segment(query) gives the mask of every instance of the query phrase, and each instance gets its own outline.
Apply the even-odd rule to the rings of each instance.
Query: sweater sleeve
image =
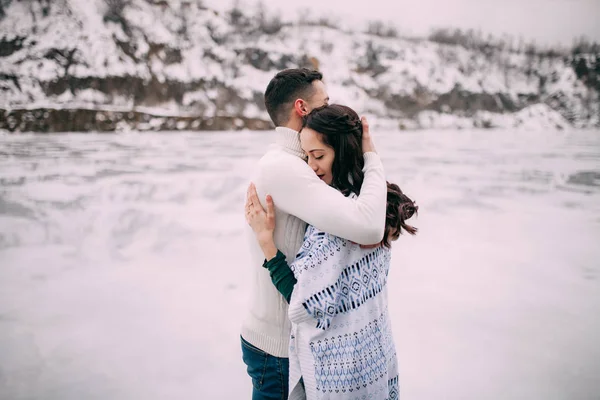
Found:
[[[263,267],[269,270],[270,276],[273,283],[276,288],[286,300],[289,303],[295,285],[297,281],[286,260],[285,255],[278,250],[276,256],[270,260],[263,263]]]
[[[320,230],[360,244],[368,245],[380,242],[383,238],[385,225],[386,197],[387,193],[383,167],[380,158],[376,153],[369,152],[364,154],[364,179],[359,197],[354,198],[346,197],[339,191],[324,183],[304,161],[296,157],[287,157],[283,163],[281,159],[262,160],[259,169],[257,188],[262,189],[261,198],[268,194],[272,195],[277,207],[289,214],[295,216]]]

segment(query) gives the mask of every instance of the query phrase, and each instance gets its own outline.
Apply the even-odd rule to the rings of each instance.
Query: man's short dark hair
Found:
[[[306,68],[296,68],[294,69],[287,69],[277,73],[273,79],[269,82],[265,92],[265,105],[268,113],[273,122],[277,126],[281,126],[287,123],[289,119],[289,115],[294,101],[298,98],[306,99],[312,95],[313,88],[312,82],[318,80],[322,80],[322,75],[320,72]]]

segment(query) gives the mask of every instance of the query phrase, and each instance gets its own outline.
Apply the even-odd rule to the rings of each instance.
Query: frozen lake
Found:
[[[169,399],[249,399],[251,385],[241,360],[239,331],[248,291],[243,209],[244,193],[252,169],[273,135],[250,132],[213,133],[0,135],[0,399],[92,400]],[[420,216],[412,222],[421,230],[416,237],[403,236],[394,246],[389,283],[392,319],[401,370],[401,398],[408,400],[455,399],[598,400],[600,394],[600,131],[540,132],[482,131],[428,131],[420,132],[376,132],[376,143],[389,180],[399,184],[420,206]]]

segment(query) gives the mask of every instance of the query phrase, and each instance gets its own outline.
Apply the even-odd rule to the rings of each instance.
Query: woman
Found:
[[[308,226],[302,247],[291,266],[287,265],[284,255],[274,246],[273,231],[275,226],[273,200],[267,195],[267,213],[261,208],[254,188],[250,186],[246,208],[246,218],[256,234],[266,259],[264,266],[269,270],[274,284],[290,304],[288,313],[292,326],[290,349],[290,399],[300,398],[317,399],[352,399],[356,398],[393,399],[399,395],[397,362],[387,307],[387,276],[390,263],[390,244],[405,230],[414,235],[417,230],[405,223],[418,209],[401,191],[398,186],[388,183],[387,209],[385,235],[381,244],[367,248]],[[308,163],[322,180],[348,196],[359,194],[363,179],[363,158],[361,148],[362,125],[357,114],[349,108],[341,105],[330,105],[315,110],[308,115],[300,134],[302,148],[308,157]]]

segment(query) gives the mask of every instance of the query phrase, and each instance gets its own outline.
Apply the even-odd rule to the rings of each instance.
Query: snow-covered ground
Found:
[[[250,385],[241,360],[238,333],[248,293],[248,270],[242,208],[246,185],[252,169],[272,137],[266,132],[224,132],[198,135],[188,133],[136,134],[0,135],[0,309],[0,399],[249,399]],[[398,183],[421,207],[414,224],[421,230],[416,237],[403,236],[394,246],[390,281],[390,307],[401,368],[401,396],[405,399],[497,399],[594,400],[600,392],[600,317],[600,131],[561,132],[449,130],[413,132],[377,132],[377,146],[384,161],[388,180]]]

